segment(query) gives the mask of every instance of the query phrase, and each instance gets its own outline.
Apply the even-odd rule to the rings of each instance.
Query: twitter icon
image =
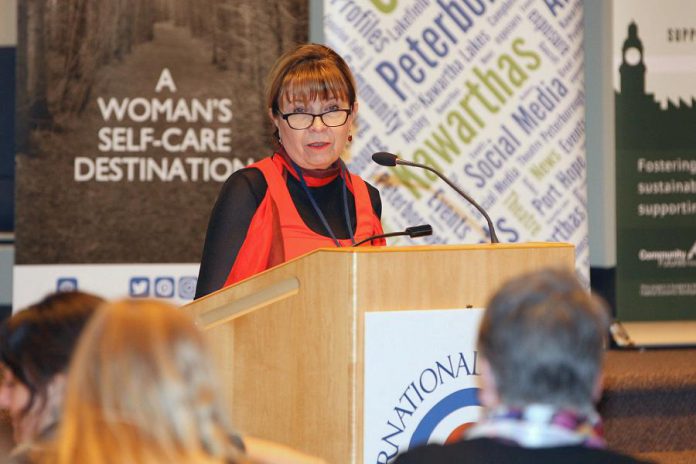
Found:
[[[150,294],[150,279],[146,277],[131,277],[129,284],[129,295],[132,297],[148,297]]]

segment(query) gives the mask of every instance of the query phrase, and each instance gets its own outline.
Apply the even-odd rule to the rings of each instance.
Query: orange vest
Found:
[[[318,234],[310,229],[303,221],[289,193],[283,173],[284,167],[281,157],[277,155],[272,158],[266,158],[249,166],[259,169],[265,178],[268,187],[267,192],[252,220],[244,242],[224,285],[227,286],[281,263],[323,247],[336,247],[331,237]],[[354,237],[356,243],[371,236],[384,233],[380,221],[375,215],[366,184],[359,176],[349,173],[348,187],[354,195],[357,222]],[[339,239],[340,246],[349,247],[353,244],[350,239]],[[373,240],[373,245],[386,245],[385,239]]]

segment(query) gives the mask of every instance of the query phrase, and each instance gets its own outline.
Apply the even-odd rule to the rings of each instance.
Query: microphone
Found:
[[[486,220],[487,224],[489,228],[490,240],[491,243],[499,243],[492,221],[486,211],[472,198],[460,189],[442,174],[429,166],[400,159],[396,155],[386,152],[377,152],[372,155],[372,159],[379,165],[391,167],[398,165],[410,166],[425,169],[432,172],[445,182],[478,210]]]
[[[428,223],[423,225],[413,226],[405,229],[404,231],[381,234],[372,236],[365,239],[352,246],[357,247],[361,245],[366,242],[376,239],[381,238],[385,238],[397,236],[407,235],[412,238],[427,236],[431,235],[433,231],[431,226]]]
[[[392,167],[397,165],[397,161],[400,164],[406,164],[409,162],[402,160],[400,160],[397,156],[387,152],[376,152],[372,156],[373,161],[380,165],[385,166]]]

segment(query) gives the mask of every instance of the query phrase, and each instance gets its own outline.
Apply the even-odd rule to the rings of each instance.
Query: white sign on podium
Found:
[[[476,348],[476,340],[483,309],[476,309],[370,312],[365,313],[364,464],[385,464],[393,460],[396,455],[421,444],[430,443],[442,443],[458,439],[467,428],[479,419],[482,409],[478,401],[479,377],[478,354]]]

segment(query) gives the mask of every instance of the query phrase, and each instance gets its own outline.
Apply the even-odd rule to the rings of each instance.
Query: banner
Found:
[[[616,302],[618,318],[625,321],[696,319],[696,129],[696,22],[696,3],[686,0],[655,2],[648,0],[615,0],[613,10],[613,41],[616,132],[617,274]]]
[[[569,242],[575,244],[578,275],[589,285],[589,261],[587,233],[582,27],[582,1],[490,0],[325,0],[324,28],[328,44],[348,59],[358,82],[358,126],[349,167],[377,186],[383,197],[383,223],[389,231],[424,223],[432,224],[434,231],[427,244],[488,242],[486,223],[475,209],[429,172],[409,167],[382,168],[371,161],[372,153],[384,150],[443,172],[489,212],[501,242],[540,241]]]
[[[134,0],[60,1],[35,0],[18,3],[17,186],[15,308],[21,307],[56,289],[80,288],[106,296],[161,297],[183,302],[190,298],[191,277],[197,274],[208,218],[220,186],[233,171],[272,153],[271,127],[263,101],[264,76],[282,51],[307,40],[308,0]],[[108,279],[109,269],[119,278]]]
[[[441,443],[459,440],[463,432],[480,418],[482,410],[478,397],[480,372],[478,353],[475,347],[479,324],[484,310],[477,308],[450,310],[365,312],[365,340],[364,437],[363,464],[386,464],[409,449],[428,443]]]

